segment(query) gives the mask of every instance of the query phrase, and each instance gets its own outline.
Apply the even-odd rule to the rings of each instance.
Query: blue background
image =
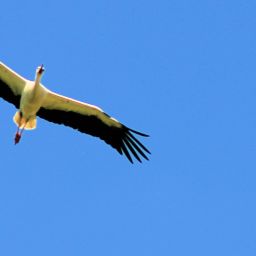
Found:
[[[54,91],[99,106],[126,125],[152,136],[141,140],[152,152],[149,162],[131,164],[100,140],[39,119],[38,128],[32,132],[25,132],[20,145],[14,146],[13,141],[16,128],[12,120],[16,108],[0,99],[0,154],[0,254],[6,256],[97,255],[123,256],[140,255],[209,255],[256,255],[256,209],[255,205],[256,189],[256,114],[255,91],[256,24],[256,1],[164,0],[137,0],[53,1],[11,0],[1,2],[0,31],[0,60],[28,79],[33,79],[36,67],[43,62],[46,69],[42,83]]]

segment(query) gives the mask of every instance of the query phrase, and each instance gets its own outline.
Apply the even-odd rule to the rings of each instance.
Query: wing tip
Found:
[[[142,163],[141,157],[148,161],[150,160],[146,154],[151,154],[151,152],[135,137],[132,133],[145,137],[149,137],[149,135],[145,134],[135,130],[129,128],[125,126],[124,127],[124,134],[122,137],[122,141],[120,147],[120,151],[126,156],[129,161],[133,164],[132,155],[138,162]],[[119,150],[118,151],[120,154]]]
[[[130,128],[125,127],[129,130],[127,131],[129,131],[141,136],[146,137],[150,137],[150,135],[140,132],[136,130],[134,130]]]

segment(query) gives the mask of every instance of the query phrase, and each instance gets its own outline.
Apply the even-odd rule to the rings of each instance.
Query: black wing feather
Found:
[[[134,156],[140,163],[141,161],[141,160],[137,153],[133,147],[127,139],[128,138],[124,138],[124,141],[127,146]]]
[[[8,102],[14,105],[17,109],[19,108],[20,100],[21,96],[19,95],[15,95],[9,87],[4,81],[0,79],[0,97],[7,101]]]
[[[107,125],[99,118],[93,115],[89,116],[84,115],[71,111],[54,110],[50,110],[45,108],[41,108],[36,115],[48,121],[58,124],[63,124],[79,131],[93,136],[98,137],[103,140],[117,150],[122,156],[123,152],[132,164],[133,162],[130,153],[139,161],[140,161],[139,154],[144,158],[148,160],[147,156],[144,154],[143,150],[150,154],[149,150],[130,133],[135,133],[142,136],[149,136],[144,134],[130,129],[123,125],[121,128]],[[130,152],[129,154],[128,148]]]

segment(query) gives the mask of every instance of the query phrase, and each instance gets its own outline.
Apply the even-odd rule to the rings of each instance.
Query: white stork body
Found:
[[[38,83],[34,83],[29,81],[26,85],[21,96],[20,107],[20,111],[22,112],[25,119],[29,120],[36,117],[36,114],[40,108],[42,106],[47,93],[46,89]]]
[[[19,109],[14,116],[14,122],[18,125],[18,130],[15,137],[15,145],[19,142],[24,129],[28,130],[36,128],[36,117],[38,116],[48,121],[69,126],[80,131],[100,138],[117,150],[120,154],[124,153],[131,163],[133,162],[130,153],[141,163],[140,155],[148,160],[146,154],[151,152],[136,139],[132,133],[143,136],[149,136],[131,129],[125,126],[105,113],[99,108],[93,105],[88,104],[57,94],[49,90],[41,84],[41,78],[44,70],[43,65],[37,68],[35,81],[28,80],[19,75],[2,63],[0,61],[0,97],[15,105],[15,107]]]
[[[17,111],[14,117],[14,121],[18,127],[27,130],[31,130],[36,128],[36,114],[43,104],[44,101],[47,94],[47,90],[40,83],[40,76],[41,76],[39,72],[37,72],[37,74],[35,82],[30,81],[26,81],[26,84],[23,90],[20,101],[19,111]]]

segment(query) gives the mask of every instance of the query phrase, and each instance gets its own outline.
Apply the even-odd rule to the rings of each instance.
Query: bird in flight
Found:
[[[32,130],[36,128],[37,124],[37,116],[53,123],[65,125],[84,133],[100,138],[117,150],[121,155],[125,155],[132,164],[133,162],[132,155],[141,163],[141,157],[149,161],[147,154],[151,153],[135,136],[134,134],[145,137],[149,136],[129,128],[104,112],[103,110],[96,106],[54,93],[41,84],[41,79],[44,72],[43,65],[39,66],[36,71],[35,81],[27,80],[1,62],[0,63],[0,97],[12,104],[18,109],[13,118],[14,121],[17,126],[17,131],[15,135],[15,144],[19,143],[24,130]]]

